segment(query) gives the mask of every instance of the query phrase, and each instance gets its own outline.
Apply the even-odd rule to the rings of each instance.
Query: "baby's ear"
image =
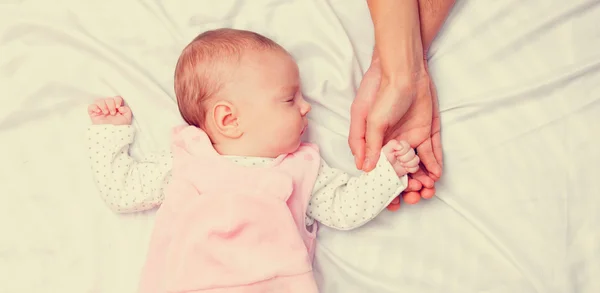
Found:
[[[231,138],[239,138],[242,134],[241,130],[239,126],[238,114],[237,110],[235,106],[229,102],[225,101],[220,101],[215,103],[212,109],[212,119],[216,129],[221,135]]]

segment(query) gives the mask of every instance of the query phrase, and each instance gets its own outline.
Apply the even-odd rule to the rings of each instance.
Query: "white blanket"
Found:
[[[386,212],[365,227],[350,233],[320,229],[316,271],[323,293],[447,292],[600,293],[600,182],[599,126],[600,122],[600,6],[598,0],[459,1],[432,49],[430,63],[439,94],[442,117],[445,170],[435,199],[391,213]],[[312,103],[310,138],[320,144],[324,158],[334,166],[353,171],[352,159],[346,141],[349,122],[349,108],[362,72],[368,65],[372,44],[372,27],[364,0],[256,0],[250,1],[84,0],[0,0],[0,137],[0,193],[2,200],[0,211],[0,292],[125,293],[134,292],[152,224],[152,212],[122,216],[114,215],[102,203],[91,176],[83,140],[88,121],[85,108],[94,98],[119,94],[126,98],[134,113],[138,136],[132,152],[136,157],[167,148],[170,127],[180,122],[172,88],[174,64],[182,47],[201,31],[224,26],[255,30],[277,40],[297,58],[301,70],[304,92]]]

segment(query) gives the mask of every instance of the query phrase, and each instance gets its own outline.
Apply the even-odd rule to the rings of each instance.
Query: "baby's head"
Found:
[[[181,115],[188,124],[201,128],[207,133],[217,151],[225,155],[235,155],[273,157],[294,151],[300,146],[300,138],[307,125],[306,115],[310,110],[310,106],[304,99],[300,90],[299,70],[294,60],[288,52],[272,40],[252,32],[233,29],[219,29],[202,33],[191,42],[183,51],[177,63],[175,74],[175,91]]]

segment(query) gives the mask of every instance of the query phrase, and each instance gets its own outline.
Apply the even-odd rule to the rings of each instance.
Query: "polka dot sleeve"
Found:
[[[407,187],[407,176],[398,178],[392,166],[382,153],[375,169],[370,172],[354,177],[340,170],[332,168],[322,161],[311,199],[307,211],[307,215],[324,225],[339,230],[348,230],[357,228],[365,224],[374,218],[398,195]]]
[[[171,173],[172,156],[170,152],[153,155],[138,161],[133,159],[128,153],[130,145],[134,140],[135,129],[129,125],[91,125],[87,131],[87,139],[89,155],[94,178],[97,186],[104,201],[114,212],[121,213],[137,212],[151,209],[161,204],[164,198],[163,189],[170,179]]]

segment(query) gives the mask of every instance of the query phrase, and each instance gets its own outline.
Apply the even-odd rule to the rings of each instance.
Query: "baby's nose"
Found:
[[[307,114],[311,109],[311,104],[307,103],[309,102],[304,101],[304,104],[301,110],[303,115]]]

